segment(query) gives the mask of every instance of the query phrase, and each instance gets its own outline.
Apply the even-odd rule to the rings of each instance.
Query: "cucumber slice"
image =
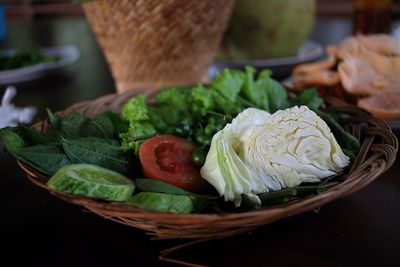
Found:
[[[50,179],[46,184],[53,190],[76,195],[99,199],[110,201],[125,201],[133,194],[135,187],[133,181],[118,173],[95,165],[87,164],[70,164],[72,165],[67,165],[59,169]]]

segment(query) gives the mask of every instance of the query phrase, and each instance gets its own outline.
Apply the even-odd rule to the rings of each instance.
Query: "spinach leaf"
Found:
[[[64,150],[72,164],[83,163],[91,164],[103,167],[107,169],[113,170],[122,174],[127,174],[129,169],[129,163],[124,152],[122,150],[119,144],[116,140],[110,140],[94,137],[82,137],[84,138],[70,139],[62,138],[61,142]]]

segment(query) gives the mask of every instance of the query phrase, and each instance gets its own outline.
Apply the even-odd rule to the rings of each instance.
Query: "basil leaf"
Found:
[[[60,118],[55,115],[51,110],[47,108],[46,110],[48,115],[48,119],[50,124],[53,128],[57,128],[59,127],[60,119]]]
[[[4,145],[8,152],[12,154],[15,157],[17,157],[17,150],[26,147],[27,144],[20,134],[17,133],[15,128],[2,128],[4,129],[0,129],[0,137],[2,140]]]
[[[25,126],[23,125],[21,125],[17,128],[19,128],[21,134],[26,142],[30,145],[30,144],[34,145],[39,144],[44,144],[52,142],[52,140],[48,138],[44,135],[36,130]]]
[[[119,135],[127,131],[129,127],[129,123],[121,118],[119,115],[111,111],[107,111],[102,114],[106,116],[110,119],[110,120],[113,126],[114,132],[114,136],[115,138],[119,138]]]
[[[82,114],[78,113],[73,113],[71,114],[70,114],[66,117],[61,119],[61,134],[65,137],[71,138],[75,138],[81,136],[81,130],[84,125],[86,121],[86,119]]]
[[[119,143],[115,140],[110,140],[94,137],[83,137],[85,138],[71,139],[62,138],[61,142],[64,150],[70,160],[72,164],[82,163],[91,164],[103,167],[107,169],[113,170],[122,174],[127,174],[129,167],[129,163],[124,152],[121,149]]]
[[[10,128],[11,127],[0,129],[0,137],[3,141],[6,148],[10,153],[14,154],[17,149],[29,146],[33,146],[33,145],[50,143],[52,141],[34,129],[21,125],[16,127]]]
[[[70,162],[67,156],[64,152],[61,146],[55,143],[51,144],[39,145],[21,148],[16,150],[16,157],[23,162],[34,169],[44,174],[52,175],[59,169],[63,166],[70,164]]]
[[[100,138],[110,139],[114,137],[114,127],[112,122],[109,117],[105,114],[100,114],[93,118],[86,121],[86,123],[83,128],[81,136],[92,137],[102,137]]]

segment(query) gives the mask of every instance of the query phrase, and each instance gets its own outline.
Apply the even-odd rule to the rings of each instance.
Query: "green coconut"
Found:
[[[315,19],[316,4],[316,0],[236,0],[235,5],[228,29],[225,36],[223,46],[223,56],[233,59],[256,59],[282,57],[295,55],[300,47],[309,36],[313,28]]]

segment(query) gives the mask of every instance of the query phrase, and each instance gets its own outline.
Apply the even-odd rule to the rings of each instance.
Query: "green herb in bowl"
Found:
[[[56,57],[46,55],[38,48],[32,48],[28,49],[23,49],[17,50],[14,54],[10,55],[6,55],[4,52],[0,51],[0,71],[10,70],[15,69],[21,68],[38,64],[43,63],[49,63],[58,61],[58,58]]]

